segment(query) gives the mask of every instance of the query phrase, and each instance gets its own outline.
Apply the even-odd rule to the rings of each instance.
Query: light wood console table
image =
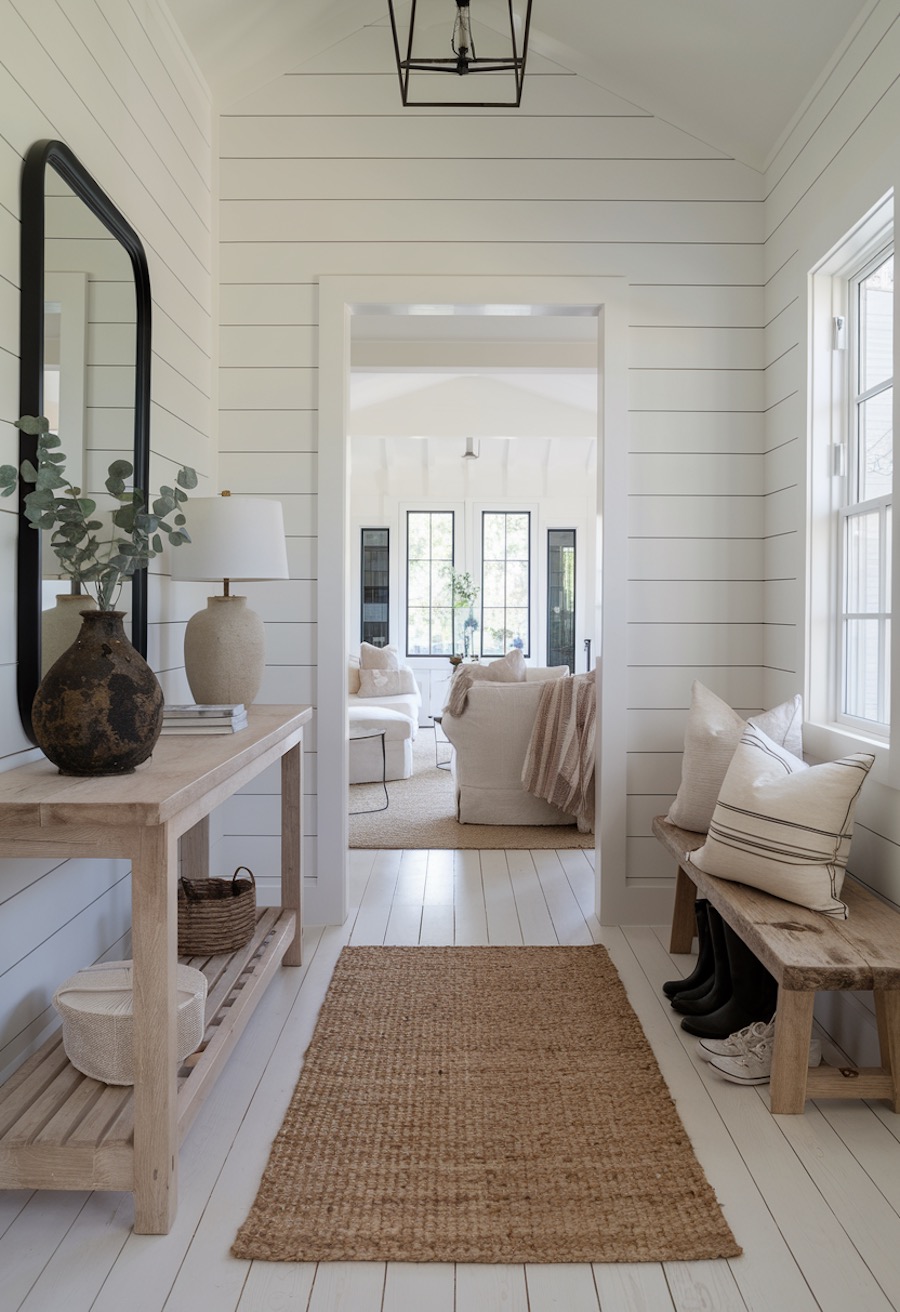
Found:
[[[249,727],[229,735],[180,735],[160,738],[151,759],[128,777],[92,779],[63,776],[45,760],[0,774],[0,856],[125,858],[132,862],[132,953],[134,964],[134,1087],[108,1086],[79,1074],[66,1059],[58,1031],[0,1088],[0,1188],[104,1189],[134,1192],[136,1233],[163,1234],[171,1230],[177,1206],[178,1147],[280,962],[301,965],[301,772],[303,727],[313,714],[308,706],[252,706]],[[176,999],[177,885],[179,849],[186,868],[199,877],[208,872],[209,814],[267,767],[281,761],[281,908],[259,908],[255,936],[238,954],[187,961],[205,971],[209,984],[204,1044],[180,1069],[176,1069]]]

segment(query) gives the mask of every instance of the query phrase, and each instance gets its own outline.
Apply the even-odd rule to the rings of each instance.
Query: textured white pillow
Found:
[[[668,812],[667,820],[681,828],[702,833],[707,833],[722,783],[746,723],[731,707],[698,681],[693,681],[691,693],[691,704],[685,732],[681,781],[677,795]],[[766,735],[796,757],[802,757],[802,700],[799,694],[790,701],[752,717],[752,722],[760,727]]]
[[[775,896],[837,918],[847,918],[847,907],[839,899],[851,843],[855,807],[861,788],[875,757],[861,752],[812,767],[788,753],[751,722],[742,735],[723,782],[704,846],[689,856],[690,861],[707,874],[756,887]]]
[[[361,669],[369,669],[396,670],[400,668],[399,655],[396,647],[391,646],[379,647],[363,641],[360,645],[360,655],[359,659]]]
[[[515,682],[526,681],[526,668],[523,653],[518,649],[511,649],[504,657],[483,665],[479,663],[471,663],[457,667],[458,673],[465,675],[470,682],[482,681]]]
[[[363,697],[378,697],[414,693],[417,688],[414,673],[409,667],[396,670],[386,669],[371,669],[361,668],[359,672],[360,682],[359,695]]]

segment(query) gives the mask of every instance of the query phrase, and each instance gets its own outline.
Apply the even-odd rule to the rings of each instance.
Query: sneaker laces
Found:
[[[765,1022],[757,1021],[730,1035],[728,1041],[739,1050],[735,1055],[743,1056],[749,1053],[754,1053],[763,1044],[772,1040],[774,1028],[774,1022]]]

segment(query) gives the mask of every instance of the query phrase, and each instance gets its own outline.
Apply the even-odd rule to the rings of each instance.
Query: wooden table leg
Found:
[[[209,877],[210,860],[209,843],[210,820],[208,814],[184,833],[180,840],[181,873],[190,878],[204,879]]]
[[[284,965],[302,965],[302,881],[301,858],[302,833],[302,740],[281,757],[281,865],[281,902],[283,907],[296,909],[296,929],[294,938],[283,958]]]
[[[132,867],[132,928],[134,1035],[134,1177],[135,1233],[166,1234],[172,1227],[177,1207],[176,1008],[176,960],[177,910],[176,895],[177,839],[170,836],[167,825],[140,830]]]
[[[900,991],[894,990],[875,989],[874,999],[879,1038],[882,1067],[891,1077],[892,1084],[891,1109],[894,1113],[900,1112]]]
[[[691,951],[693,939],[696,932],[696,915],[695,911],[696,889],[693,882],[679,865],[676,876],[675,897],[670,935],[669,952],[674,953],[687,953]]]
[[[805,1108],[809,1049],[811,1037],[815,993],[792,991],[779,987],[775,1026],[775,1041],[770,1084],[771,1112],[781,1114],[802,1114]]]

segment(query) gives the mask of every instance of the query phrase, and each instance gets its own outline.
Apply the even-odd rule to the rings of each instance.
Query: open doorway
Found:
[[[612,714],[603,715],[607,694],[625,667],[618,641],[625,628],[604,623],[603,597],[625,594],[616,576],[624,573],[625,393],[623,287],[619,279],[593,280],[514,278],[373,278],[323,279],[320,285],[320,389],[319,492],[330,513],[319,522],[318,803],[318,855],[319,905],[330,924],[342,921],[346,912],[347,831],[346,805],[347,769],[345,718],[345,673],[349,641],[346,596],[352,561],[350,495],[350,380],[354,321],[399,315],[432,319],[557,317],[592,318],[597,336],[590,349],[596,356],[597,418],[597,464],[594,560],[598,582],[593,600],[594,615],[585,617],[595,641],[594,657],[609,656],[609,676],[600,701],[603,742],[598,763],[598,789],[611,792],[608,813],[624,817],[624,778],[604,774],[603,757],[607,752],[624,761],[624,696],[611,702]],[[624,879],[624,829],[610,827],[604,843],[604,824],[598,831],[598,869],[602,867],[605,849]],[[615,431],[621,435],[620,443],[603,440]],[[607,499],[611,478],[619,496]],[[603,897],[611,909],[611,898],[598,889],[598,907]],[[613,537],[619,550],[609,552]]]

